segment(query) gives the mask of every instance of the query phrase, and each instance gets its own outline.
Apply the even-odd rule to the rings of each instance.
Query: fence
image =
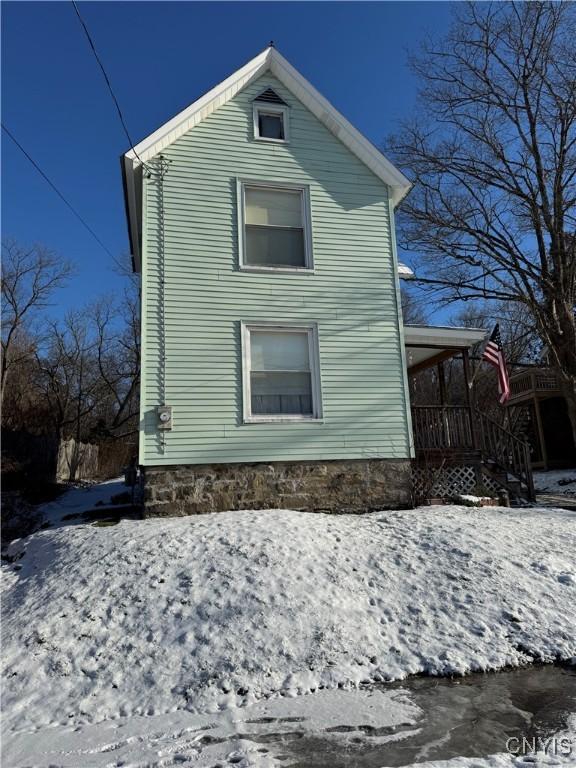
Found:
[[[58,482],[74,480],[86,480],[95,479],[98,475],[98,460],[99,448],[95,445],[77,442],[72,438],[61,441],[58,452],[56,478]]]

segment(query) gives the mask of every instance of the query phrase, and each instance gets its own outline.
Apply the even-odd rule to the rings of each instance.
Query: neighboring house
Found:
[[[461,352],[485,336],[483,331],[403,328],[399,296],[399,272],[410,273],[397,262],[393,211],[411,187],[406,178],[305,80],[272,46],[137,145],[121,158],[134,268],[142,273],[142,359],[140,461],[145,476],[145,514],[181,514],[243,508],[281,507],[313,510],[352,511],[412,505],[414,446],[408,388],[408,366],[420,368]],[[457,419],[472,421],[470,408]]]

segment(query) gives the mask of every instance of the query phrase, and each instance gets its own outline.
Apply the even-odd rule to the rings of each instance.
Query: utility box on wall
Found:
[[[172,407],[164,405],[158,407],[157,410],[158,421],[157,423],[158,429],[163,430],[172,430]]]

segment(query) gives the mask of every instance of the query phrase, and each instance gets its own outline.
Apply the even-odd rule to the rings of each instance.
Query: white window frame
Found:
[[[282,423],[323,422],[322,407],[320,365],[317,322],[301,324],[258,322],[241,322],[242,370],[243,396],[243,423]],[[307,334],[311,382],[312,406],[312,414],[284,414],[280,415],[268,414],[259,414],[253,415],[251,411],[251,337],[252,331]]]
[[[253,121],[254,137],[256,141],[269,142],[277,144],[287,144],[290,140],[289,117],[289,109],[286,105],[270,104],[266,102],[259,102],[255,101],[253,104]],[[259,132],[259,113],[274,115],[282,115],[284,139],[277,139],[261,136]]]
[[[312,233],[310,199],[310,190],[308,185],[282,181],[268,181],[244,179],[237,179],[237,211],[238,231],[239,267],[241,271],[287,273],[303,273],[308,274],[313,273],[314,269],[312,246]],[[246,218],[245,191],[247,187],[258,187],[272,190],[301,192],[301,210],[304,244],[305,266],[293,266],[255,265],[246,263]]]

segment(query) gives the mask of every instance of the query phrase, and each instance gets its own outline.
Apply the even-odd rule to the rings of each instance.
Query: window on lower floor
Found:
[[[244,326],[244,419],[264,421],[311,419],[320,418],[319,374],[316,330],[315,326],[298,327],[260,326]]]

